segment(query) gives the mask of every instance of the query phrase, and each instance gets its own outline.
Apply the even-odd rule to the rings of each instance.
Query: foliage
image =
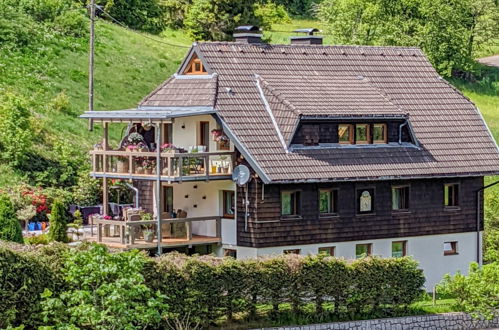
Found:
[[[31,236],[24,238],[24,240],[25,244],[34,245],[45,245],[49,244],[50,241],[47,234],[40,234],[42,235],[37,235]]]
[[[297,17],[309,18],[314,16],[316,7],[320,2],[320,0],[274,0],[277,5],[285,6],[285,8],[292,16]]]
[[[164,297],[146,286],[144,277],[141,273],[148,261],[146,257],[138,251],[134,251],[114,254],[109,253],[104,246],[95,245],[86,251],[67,251],[62,272],[68,287],[58,295],[48,289],[44,290],[42,303],[44,320],[47,325],[53,325],[59,328],[125,329],[150,327],[155,328],[166,314],[167,308],[164,302]]]
[[[485,227],[483,240],[484,244],[483,250],[484,256],[483,254],[484,261],[489,262],[499,262],[499,191],[491,191],[485,193],[484,210],[484,223]]]
[[[327,0],[320,3],[318,15],[332,35],[336,43],[347,44],[382,45],[413,46],[422,47],[432,63],[442,75],[448,76],[459,71],[466,71],[473,68],[473,61],[475,54],[481,50],[499,31],[497,23],[499,12],[498,4],[493,0],[403,0],[399,1],[379,0]]]
[[[240,25],[251,25],[262,26],[263,22],[261,18],[255,15],[254,4],[255,0],[196,0],[189,8],[186,14],[184,22],[187,32],[192,39],[197,40],[232,40],[232,35],[236,27]]]
[[[255,16],[259,17],[262,23],[262,26],[269,28],[274,24],[278,23],[282,24],[283,23],[290,23],[291,20],[284,6],[285,5],[278,5],[273,2],[269,1],[265,3],[259,3],[255,4]]]
[[[0,239],[19,243],[23,243],[22,229],[16,216],[15,210],[10,199],[7,195],[0,195]]]
[[[455,298],[457,304],[460,309],[476,317],[482,317],[489,319],[499,316],[499,284],[499,262],[494,262],[480,268],[476,263],[471,263],[468,276],[457,274],[453,276],[447,275],[438,288],[441,293],[447,294]]]
[[[39,317],[41,308],[40,303],[40,295],[46,287],[57,293],[58,278],[45,263],[44,255],[39,253],[26,253],[16,252],[0,246],[0,311],[0,328],[6,328],[9,326],[17,326],[23,324],[28,328],[33,328],[40,323]]]
[[[184,27],[184,22],[185,16],[190,6],[193,2],[193,0],[162,0],[161,4],[164,10],[164,18],[167,26],[173,29],[179,29]]]
[[[50,218],[50,224],[48,238],[49,236],[50,241],[64,242],[68,242],[67,227],[68,219],[67,212],[63,204],[60,200],[56,200],[52,206]]]
[[[15,94],[7,93],[0,100],[0,147],[2,160],[8,163],[14,168],[18,168],[23,165],[27,160],[27,154],[31,149],[33,142],[33,138],[31,120],[31,114],[26,101],[21,97]]]
[[[100,184],[98,180],[89,176],[88,173],[81,172],[78,177],[77,181],[77,185],[73,187],[73,197],[75,204],[82,206],[89,206],[98,204],[100,200],[101,192],[101,188]]]
[[[160,33],[165,27],[164,10],[159,0],[107,0],[100,3],[104,2],[104,8],[110,15],[130,28],[145,31],[152,33]]]

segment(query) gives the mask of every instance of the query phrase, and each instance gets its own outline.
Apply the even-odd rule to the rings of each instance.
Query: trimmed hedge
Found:
[[[290,307],[295,315],[302,313],[314,314],[319,318],[327,314],[330,319],[349,319],[395,315],[402,315],[405,309],[421,295],[424,277],[416,262],[409,258],[386,259],[371,258],[349,261],[324,255],[310,256],[286,255],[241,261],[230,258],[219,258],[211,256],[188,256],[178,253],[172,253],[156,258],[147,258],[142,270],[145,285],[153,292],[160,294],[168,308],[168,318],[164,321],[186,320],[190,323],[205,326],[224,320],[231,320],[236,314],[240,317],[254,318],[259,310],[268,310],[268,317],[275,318]],[[77,283],[63,281],[60,274],[68,274],[68,257],[87,250],[89,245],[69,250],[64,244],[52,244],[40,249],[28,248],[22,252],[0,247],[0,308],[7,312],[0,319],[0,327],[24,325],[28,327],[40,326],[40,303],[42,299],[40,294],[47,288],[52,292],[51,300],[69,289],[80,290]],[[101,267],[115,267],[106,263],[107,257],[103,258]],[[50,313],[44,313],[49,318],[45,323],[51,324]]]

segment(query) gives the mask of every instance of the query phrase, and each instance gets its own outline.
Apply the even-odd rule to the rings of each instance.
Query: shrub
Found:
[[[137,250],[113,254],[109,253],[104,246],[95,245],[84,251],[69,250],[66,254],[64,265],[61,271],[67,284],[67,288],[58,295],[48,289],[44,291],[42,301],[44,321],[48,325],[55,325],[66,328],[129,329],[136,328],[157,328],[162,318],[166,316],[167,307],[164,302],[164,296],[156,293],[145,285],[145,279],[142,273],[148,261],[146,257]]]
[[[496,262],[486,265],[481,268],[475,263],[470,264],[469,273],[467,276],[458,273],[453,276],[447,275],[438,288],[439,292],[450,296],[456,299],[456,303],[460,310],[467,312],[476,317],[483,317],[487,319],[491,319],[499,316],[499,262]]]
[[[45,288],[50,288],[56,293],[57,276],[45,264],[40,256],[31,252],[23,253],[10,250],[0,246],[0,328],[6,328],[9,326],[18,326],[22,324],[27,328],[36,328],[36,325],[40,325],[40,295]]]
[[[13,205],[10,199],[7,195],[0,195],[0,239],[19,243],[23,243],[22,229],[17,218],[15,210]]]
[[[269,1],[261,4],[259,3],[255,4],[255,16],[259,17],[261,21],[262,26],[264,29],[271,28],[273,24],[278,24],[276,23],[282,24],[292,22],[284,6],[282,5],[277,5],[273,2]]]
[[[102,195],[102,189],[99,180],[91,177],[83,171],[79,173],[77,180],[77,185],[73,187],[73,202],[81,206],[89,206],[98,204]]]
[[[49,244],[50,241],[47,234],[41,234],[41,235],[26,237],[24,240],[25,243],[31,245],[45,245]]]
[[[64,242],[68,242],[67,227],[68,219],[66,210],[62,202],[56,199],[52,206],[50,218],[50,224],[48,236],[51,241]]]

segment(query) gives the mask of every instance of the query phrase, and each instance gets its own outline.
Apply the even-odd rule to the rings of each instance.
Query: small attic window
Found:
[[[194,54],[191,59],[186,69],[183,74],[188,75],[206,75],[207,73],[202,62],[197,56],[198,55]]]

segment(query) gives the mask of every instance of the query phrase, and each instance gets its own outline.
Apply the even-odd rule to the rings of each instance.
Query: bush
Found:
[[[277,5],[273,2],[269,2],[271,1],[261,4],[255,4],[255,16],[259,17],[261,21],[262,27],[265,29],[270,29],[273,24],[279,24],[290,23],[291,20],[284,6],[282,5]]]
[[[39,235],[27,237],[24,240],[25,243],[31,245],[45,245],[49,244],[50,241],[47,234],[43,234]]]
[[[69,250],[66,254],[62,273],[68,287],[58,295],[48,289],[44,291],[42,301],[44,321],[48,325],[66,328],[128,329],[139,328],[157,328],[162,318],[166,316],[167,307],[164,303],[164,296],[156,293],[145,285],[145,279],[142,272],[148,261],[146,257],[137,250],[113,254],[109,253],[104,246],[95,245],[84,251]]]
[[[13,241],[11,242],[23,243],[22,229],[17,218],[15,210],[13,205],[10,199],[7,195],[0,195],[0,240]]]
[[[77,180],[77,185],[73,187],[73,202],[81,206],[89,206],[98,204],[102,195],[102,189],[99,180],[91,177],[88,173],[82,171],[79,174]]]
[[[34,328],[41,323],[40,316],[41,307],[40,302],[40,295],[46,287],[56,292],[57,282],[57,275],[52,272],[46,265],[40,255],[32,252],[25,253],[17,252],[0,247],[0,328],[6,328],[9,326],[18,326],[22,324],[27,328]]]
[[[67,227],[68,219],[67,212],[62,202],[56,199],[52,206],[50,218],[50,224],[48,236],[50,241],[64,242],[68,242]]]
[[[439,292],[450,296],[456,299],[456,303],[459,309],[471,314],[476,317],[483,317],[489,320],[499,316],[499,262],[484,265],[481,269],[475,262],[471,264],[469,270],[469,275],[465,276],[461,274],[457,274],[453,276],[447,275],[438,288]]]

